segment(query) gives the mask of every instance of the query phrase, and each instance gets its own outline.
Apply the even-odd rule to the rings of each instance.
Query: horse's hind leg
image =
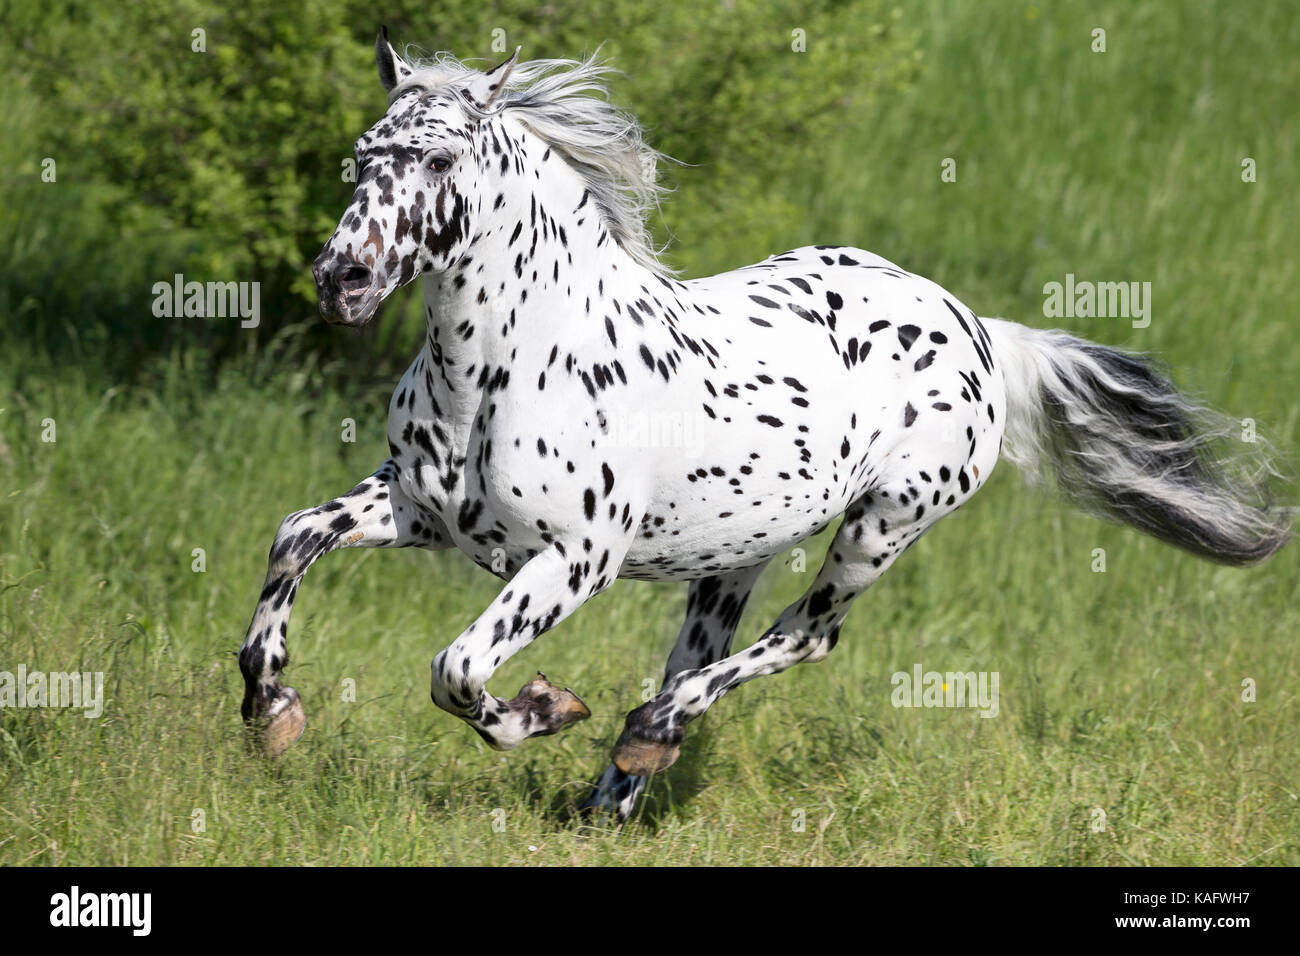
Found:
[[[685,619],[666,666],[663,682],[664,687],[679,673],[700,668],[727,655],[735,632],[751,592],[768,561],[755,566],[692,581],[689,587]],[[647,781],[646,776],[634,776],[610,764],[584,805],[583,810],[614,810],[622,821],[629,817]]]
[[[286,644],[288,622],[300,581],[310,566],[324,554],[337,549],[355,547],[403,547],[417,545],[436,550],[451,546],[449,537],[442,523],[413,504],[397,485],[397,466],[390,461],[344,496],[288,516],[282,521],[270,552],[267,578],[239,656],[246,687],[241,714],[266,753],[277,756],[297,740],[306,724],[298,692],[281,684],[280,673],[288,663]]]
[[[642,776],[668,767],[675,759],[688,722],[703,714],[711,704],[738,685],[759,676],[778,673],[798,663],[820,661],[835,647],[843,622],[854,599],[878,579],[927,528],[953,508],[955,497],[945,483],[937,482],[937,469],[929,485],[909,493],[902,489],[863,495],[850,507],[815,580],[804,596],[788,607],[758,641],[745,650],[700,667],[677,674],[653,700],[631,712],[612,755],[615,766],[627,774]]]

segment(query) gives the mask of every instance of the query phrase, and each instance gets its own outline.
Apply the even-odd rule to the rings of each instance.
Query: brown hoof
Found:
[[[554,734],[567,725],[591,717],[591,711],[572,690],[554,685],[539,671],[537,677],[523,686],[518,694],[510,703],[512,708],[531,712],[536,723],[542,725],[529,735],[536,736]]]
[[[678,759],[680,752],[680,743],[661,743],[633,736],[625,729],[616,743],[611,760],[620,771],[635,776],[646,776],[666,770]]]
[[[297,741],[305,729],[306,719],[299,695],[292,687],[285,687],[270,708],[266,716],[260,723],[260,743],[262,751],[267,757],[278,757]]]

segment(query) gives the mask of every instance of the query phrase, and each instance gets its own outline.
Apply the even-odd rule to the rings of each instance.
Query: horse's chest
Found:
[[[482,565],[498,573],[513,570],[545,545],[544,524],[539,525],[519,486],[526,485],[527,463],[512,445],[501,450],[501,436],[475,423],[461,428],[448,420],[414,414],[391,415],[389,425],[390,451],[399,468],[399,483],[403,492],[421,509],[441,520],[456,547]]]

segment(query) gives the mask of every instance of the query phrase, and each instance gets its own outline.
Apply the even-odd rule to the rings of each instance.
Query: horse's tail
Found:
[[[1040,331],[1003,320],[983,319],[1001,362],[1008,400],[1003,455],[1025,471],[1031,481],[1040,480],[1049,465],[1066,497],[1086,511],[1125,523],[1194,554],[1232,565],[1250,565],[1269,557],[1290,539],[1290,509],[1272,504],[1268,487],[1275,472],[1266,442],[1230,444],[1242,424],[1198,405],[1179,393],[1146,357],[1085,341],[1059,331]]]

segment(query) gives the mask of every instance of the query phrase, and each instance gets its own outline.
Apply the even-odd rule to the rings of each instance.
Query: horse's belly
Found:
[[[812,472],[811,481],[798,476],[772,480],[750,473],[748,484],[732,485],[726,476],[709,475],[712,485],[699,488],[703,481],[697,474],[694,482],[668,482],[660,486],[642,521],[621,570],[621,577],[655,580],[687,580],[758,564],[823,530],[843,512],[854,496],[854,489],[844,484],[833,492]]]

